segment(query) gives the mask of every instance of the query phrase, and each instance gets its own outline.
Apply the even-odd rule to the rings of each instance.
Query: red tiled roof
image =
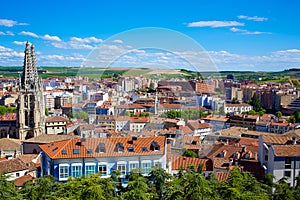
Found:
[[[3,115],[0,115],[0,121],[9,121],[16,120],[16,113],[7,113]]]
[[[148,117],[130,117],[130,122],[133,123],[146,123],[150,122],[150,118]]]
[[[27,174],[27,175],[22,176],[14,180],[15,186],[18,187],[22,187],[26,182],[34,179],[31,175]]]
[[[287,142],[292,140],[292,137],[280,135],[265,135],[264,134],[263,139],[265,143],[276,144],[286,144]]]
[[[86,142],[81,142],[81,139],[74,138],[72,139],[45,144],[40,145],[40,147],[49,157],[53,159],[70,158],[83,158],[102,157],[125,156],[152,155],[160,155],[164,154],[165,144],[165,136],[153,136],[151,137],[137,137],[137,140],[134,140],[130,137],[122,137],[100,138],[85,138]],[[105,144],[106,153],[100,153],[96,152],[97,146],[101,143]],[[157,143],[160,147],[160,149],[156,151],[150,150],[150,146],[153,141]],[[124,152],[116,152],[115,149],[117,143],[123,144],[124,148]],[[135,152],[129,152],[127,147],[133,147]],[[73,151],[74,149],[78,149],[79,154],[74,154]],[[143,146],[147,148],[147,151],[142,151]],[[88,153],[87,150],[91,150],[91,153]],[[67,151],[63,154],[63,150]]]
[[[68,119],[62,116],[51,116],[46,118],[46,123],[57,122],[67,122],[68,120]]]
[[[221,172],[216,172],[215,176],[216,174],[216,179],[220,182],[227,181],[229,177],[231,172],[230,171],[226,172],[223,172],[219,171]]]
[[[205,123],[202,123],[198,121],[193,121],[195,122],[189,122],[188,125],[192,130],[195,129],[193,130],[197,129],[201,129],[208,128],[212,127],[212,125],[208,123],[204,122]]]
[[[0,161],[0,173],[4,172],[5,171],[9,172],[7,173],[13,172],[20,171],[28,169],[28,165],[27,167],[26,165],[22,160],[18,158],[13,158],[15,159],[3,160],[5,161]]]
[[[300,145],[273,145],[273,147],[275,155],[280,157],[281,156],[300,156]]]
[[[188,169],[189,166],[192,165],[196,168],[201,164],[203,165],[202,171],[213,171],[213,164],[211,159],[207,159],[193,158],[189,157],[179,156],[173,161],[172,162],[172,170],[178,170],[181,168],[185,169],[184,170]]]
[[[181,108],[181,104],[159,104],[159,108],[168,109],[180,109]]]

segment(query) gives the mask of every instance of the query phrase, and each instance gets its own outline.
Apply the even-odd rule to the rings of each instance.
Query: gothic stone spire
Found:
[[[36,61],[34,53],[34,46],[29,44],[27,40],[26,47],[24,53],[25,53],[24,60],[23,71],[21,79],[21,89],[35,89],[36,84],[38,84],[38,75],[36,65]]]

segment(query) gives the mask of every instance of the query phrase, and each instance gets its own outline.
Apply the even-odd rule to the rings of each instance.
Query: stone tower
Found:
[[[17,110],[17,138],[22,139],[22,140],[38,136],[45,133],[45,108],[43,96],[43,87],[42,82],[38,75],[36,64],[36,61],[34,53],[34,45],[30,46],[27,41],[26,45],[23,69],[23,72],[20,78],[19,83],[19,92]]]

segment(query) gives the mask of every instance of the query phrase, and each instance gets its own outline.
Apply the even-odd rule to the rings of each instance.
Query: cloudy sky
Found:
[[[32,1],[3,0],[0,7],[0,66],[21,66],[23,61],[24,42],[28,41],[35,44],[37,57],[37,65],[42,66],[86,66],[105,67],[109,66],[118,67],[139,67],[194,68],[201,70],[210,70],[213,65],[216,70],[232,70],[277,71],[290,68],[300,68],[300,2],[294,0],[287,2],[282,0],[272,1],[251,0],[225,1],[166,1],[162,2],[158,0],[146,1],[100,1],[96,0],[76,1],[61,1],[57,0],[45,1],[30,0]]]

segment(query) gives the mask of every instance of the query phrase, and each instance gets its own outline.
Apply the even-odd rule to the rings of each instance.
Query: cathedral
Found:
[[[26,45],[23,69],[23,71],[19,81],[19,92],[17,108],[17,117],[16,126],[17,130],[16,133],[16,137],[22,140],[27,139],[38,136],[45,133],[45,108],[43,96],[43,87],[42,80],[38,76],[36,64],[36,60],[34,52],[34,45],[30,45],[27,41]]]

